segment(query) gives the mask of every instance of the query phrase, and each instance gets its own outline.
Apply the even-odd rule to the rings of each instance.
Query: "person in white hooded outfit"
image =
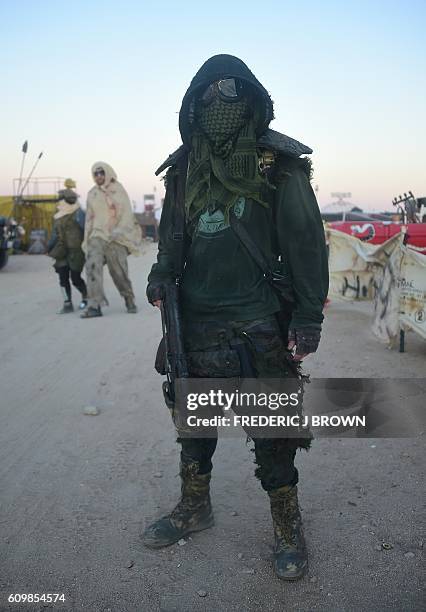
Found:
[[[108,305],[103,288],[103,267],[106,263],[114,283],[120,294],[124,298],[127,312],[136,314],[137,308],[131,282],[129,278],[127,260],[129,254],[140,254],[142,237],[141,229],[134,216],[128,195],[124,188],[117,180],[116,174],[110,165],[104,162],[96,162],[92,167],[92,175],[96,185],[88,192],[85,231],[83,249],[86,254],[86,269],[88,296],[88,307],[80,317],[87,318],[102,316],[101,305]]]

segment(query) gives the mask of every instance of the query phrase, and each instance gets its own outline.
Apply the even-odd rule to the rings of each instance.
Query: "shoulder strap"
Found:
[[[261,270],[265,278],[275,290],[280,294],[281,298],[289,304],[294,304],[295,300],[294,294],[289,276],[277,270],[272,270],[266,258],[258,246],[251,237],[246,229],[239,219],[231,211],[230,218],[230,226],[237,236],[241,243]]]
[[[261,270],[268,281],[273,281],[273,273],[264,255],[258,246],[251,237],[244,226],[231,210],[230,219],[230,225],[242,244]]]

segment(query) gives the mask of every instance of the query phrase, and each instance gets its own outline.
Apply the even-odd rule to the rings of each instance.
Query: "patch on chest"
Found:
[[[198,222],[197,233],[200,234],[215,234],[228,228],[230,222],[226,222],[222,210],[219,209],[210,214],[207,210],[201,214]],[[241,196],[231,209],[237,218],[241,218],[244,212],[246,204],[245,198]]]

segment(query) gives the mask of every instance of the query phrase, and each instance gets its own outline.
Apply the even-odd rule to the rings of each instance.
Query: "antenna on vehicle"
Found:
[[[41,151],[33,166],[22,188],[20,193],[18,193],[18,198],[21,198],[26,187],[29,181],[32,176],[34,171],[40,160],[43,154]]]
[[[23,171],[25,160],[26,155],[28,148],[28,141],[26,140],[23,145],[22,148],[22,152],[23,154],[21,164],[19,179],[17,193],[19,193],[22,181]]]

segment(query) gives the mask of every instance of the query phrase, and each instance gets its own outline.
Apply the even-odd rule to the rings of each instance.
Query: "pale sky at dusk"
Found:
[[[180,143],[177,112],[189,82],[202,63],[215,53],[229,53],[242,58],[271,94],[275,104],[275,117],[271,127],[297,138],[315,150],[312,156],[320,205],[329,204],[331,191],[351,191],[353,202],[365,208],[389,208],[392,197],[410,189],[418,196],[426,196],[426,125],[425,36],[426,0],[288,2],[284,0],[261,2],[233,0],[204,3],[187,0],[183,2],[82,1],[0,0],[1,64],[1,135],[0,196],[12,193],[12,179],[19,175],[22,143],[28,138],[27,172],[40,151],[44,151],[36,176],[72,176],[83,199],[91,185],[90,166],[99,159],[111,163],[132,199],[138,201],[156,185],[160,195],[163,186],[154,176],[155,169]]]

